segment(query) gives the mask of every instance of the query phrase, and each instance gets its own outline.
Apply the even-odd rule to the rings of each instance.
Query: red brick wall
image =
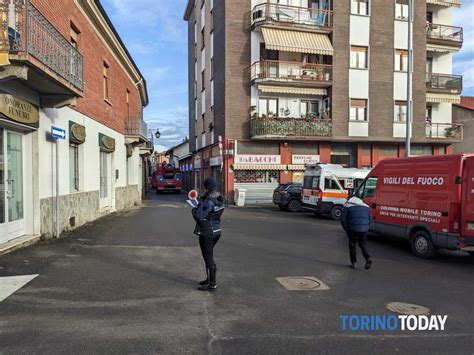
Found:
[[[125,124],[124,119],[127,115],[126,94],[129,89],[130,117],[141,118],[141,101],[139,92],[133,82],[115,59],[79,9],[72,0],[31,0],[32,4],[41,12],[66,39],[70,41],[71,21],[79,29],[80,33],[78,46],[79,52],[84,56],[84,86],[83,97],[78,99],[76,110],[117,131],[124,134]],[[105,61],[109,67],[109,96],[110,104],[104,101],[103,88],[103,65]]]

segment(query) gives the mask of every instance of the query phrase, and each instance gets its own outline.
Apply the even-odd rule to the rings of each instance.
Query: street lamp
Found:
[[[156,139],[160,139],[161,135],[160,131],[159,130],[158,128],[157,131],[156,130],[155,135]]]

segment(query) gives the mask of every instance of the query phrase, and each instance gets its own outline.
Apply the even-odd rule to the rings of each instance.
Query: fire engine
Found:
[[[168,163],[157,164],[155,172],[152,173],[151,179],[151,183],[153,187],[159,193],[166,191],[177,193],[181,193],[182,185],[180,173],[179,169],[172,164]]]
[[[356,192],[355,195],[360,198],[371,208],[373,219],[371,230],[377,234],[401,238],[409,241],[414,254],[424,258],[434,257],[440,248],[465,251],[474,256],[474,153],[437,156],[426,156],[383,160],[374,168]]]

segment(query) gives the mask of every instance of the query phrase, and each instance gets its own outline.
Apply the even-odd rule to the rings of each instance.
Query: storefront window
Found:
[[[240,171],[235,171],[234,175],[235,183],[278,183],[279,179],[279,171],[263,171],[245,170]]]

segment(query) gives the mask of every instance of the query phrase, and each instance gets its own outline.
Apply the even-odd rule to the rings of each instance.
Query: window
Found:
[[[351,68],[355,68],[366,69],[368,68],[368,49],[367,47],[351,46],[351,62],[350,64]]]
[[[426,124],[431,124],[432,122],[432,106],[427,106],[426,109]]]
[[[381,145],[379,149],[379,153],[381,156],[385,156],[398,157],[398,146],[388,145]]]
[[[363,199],[369,197],[373,197],[375,196],[378,178],[376,177],[369,177],[362,185],[358,190],[355,195],[361,199]]]
[[[204,133],[202,133],[201,138],[201,145],[202,143],[201,147],[205,147],[206,145],[206,134]]]
[[[319,113],[319,102],[317,101],[307,101],[303,100],[300,104],[300,111],[301,117],[306,117],[310,118]]]
[[[415,156],[420,156],[433,155],[433,147],[431,146],[412,146],[411,149],[411,154]]]
[[[407,20],[408,18],[408,0],[396,0],[395,18],[398,20]]]
[[[407,50],[404,50],[396,49],[395,54],[395,71],[397,71],[406,72],[408,68],[408,54]]]
[[[79,40],[80,32],[76,26],[71,22],[70,34],[71,42],[72,46],[76,49],[78,49],[79,44]]]
[[[205,68],[201,73],[201,85],[202,91],[205,90]]]
[[[214,82],[212,79],[211,84],[211,107],[215,106],[214,105]]]
[[[109,101],[109,68],[108,64],[104,62],[103,65],[103,88],[104,100]]]
[[[206,111],[206,92],[204,89],[201,94],[201,114],[204,114]]]
[[[197,26],[197,22],[195,22],[194,27],[194,43],[196,46],[197,42],[198,35]]]
[[[79,149],[78,145],[72,144],[71,144],[69,148],[69,160],[70,182],[70,191],[73,192],[79,191]]]
[[[278,115],[278,99],[272,98],[260,98],[259,101],[259,105],[258,109],[259,117],[265,117],[263,116],[273,117],[277,117]]]
[[[205,31],[203,27],[203,30],[201,32],[201,49],[203,50],[205,47]]]
[[[350,102],[351,107],[350,108],[350,120],[353,121],[367,121],[367,100],[365,99],[351,99]]]
[[[433,12],[427,11],[426,16],[426,20],[428,23],[432,23],[433,21]]]
[[[394,122],[406,122],[407,104],[407,102],[405,101],[395,101],[394,112]]]
[[[203,1],[201,7],[200,19],[201,21],[201,29],[202,31],[205,25],[206,19],[206,10],[205,1]]]
[[[325,189],[338,190],[340,190],[341,189],[338,182],[335,179],[331,178],[325,178]]]
[[[369,15],[369,0],[351,0],[351,12],[352,14],[363,15]]]
[[[212,82],[214,75],[214,68],[213,63],[213,59],[211,56],[210,63],[210,68],[209,73],[210,71],[210,79]]]
[[[127,118],[130,118],[130,104],[129,100],[130,92],[127,88],[126,93],[126,104]]]

